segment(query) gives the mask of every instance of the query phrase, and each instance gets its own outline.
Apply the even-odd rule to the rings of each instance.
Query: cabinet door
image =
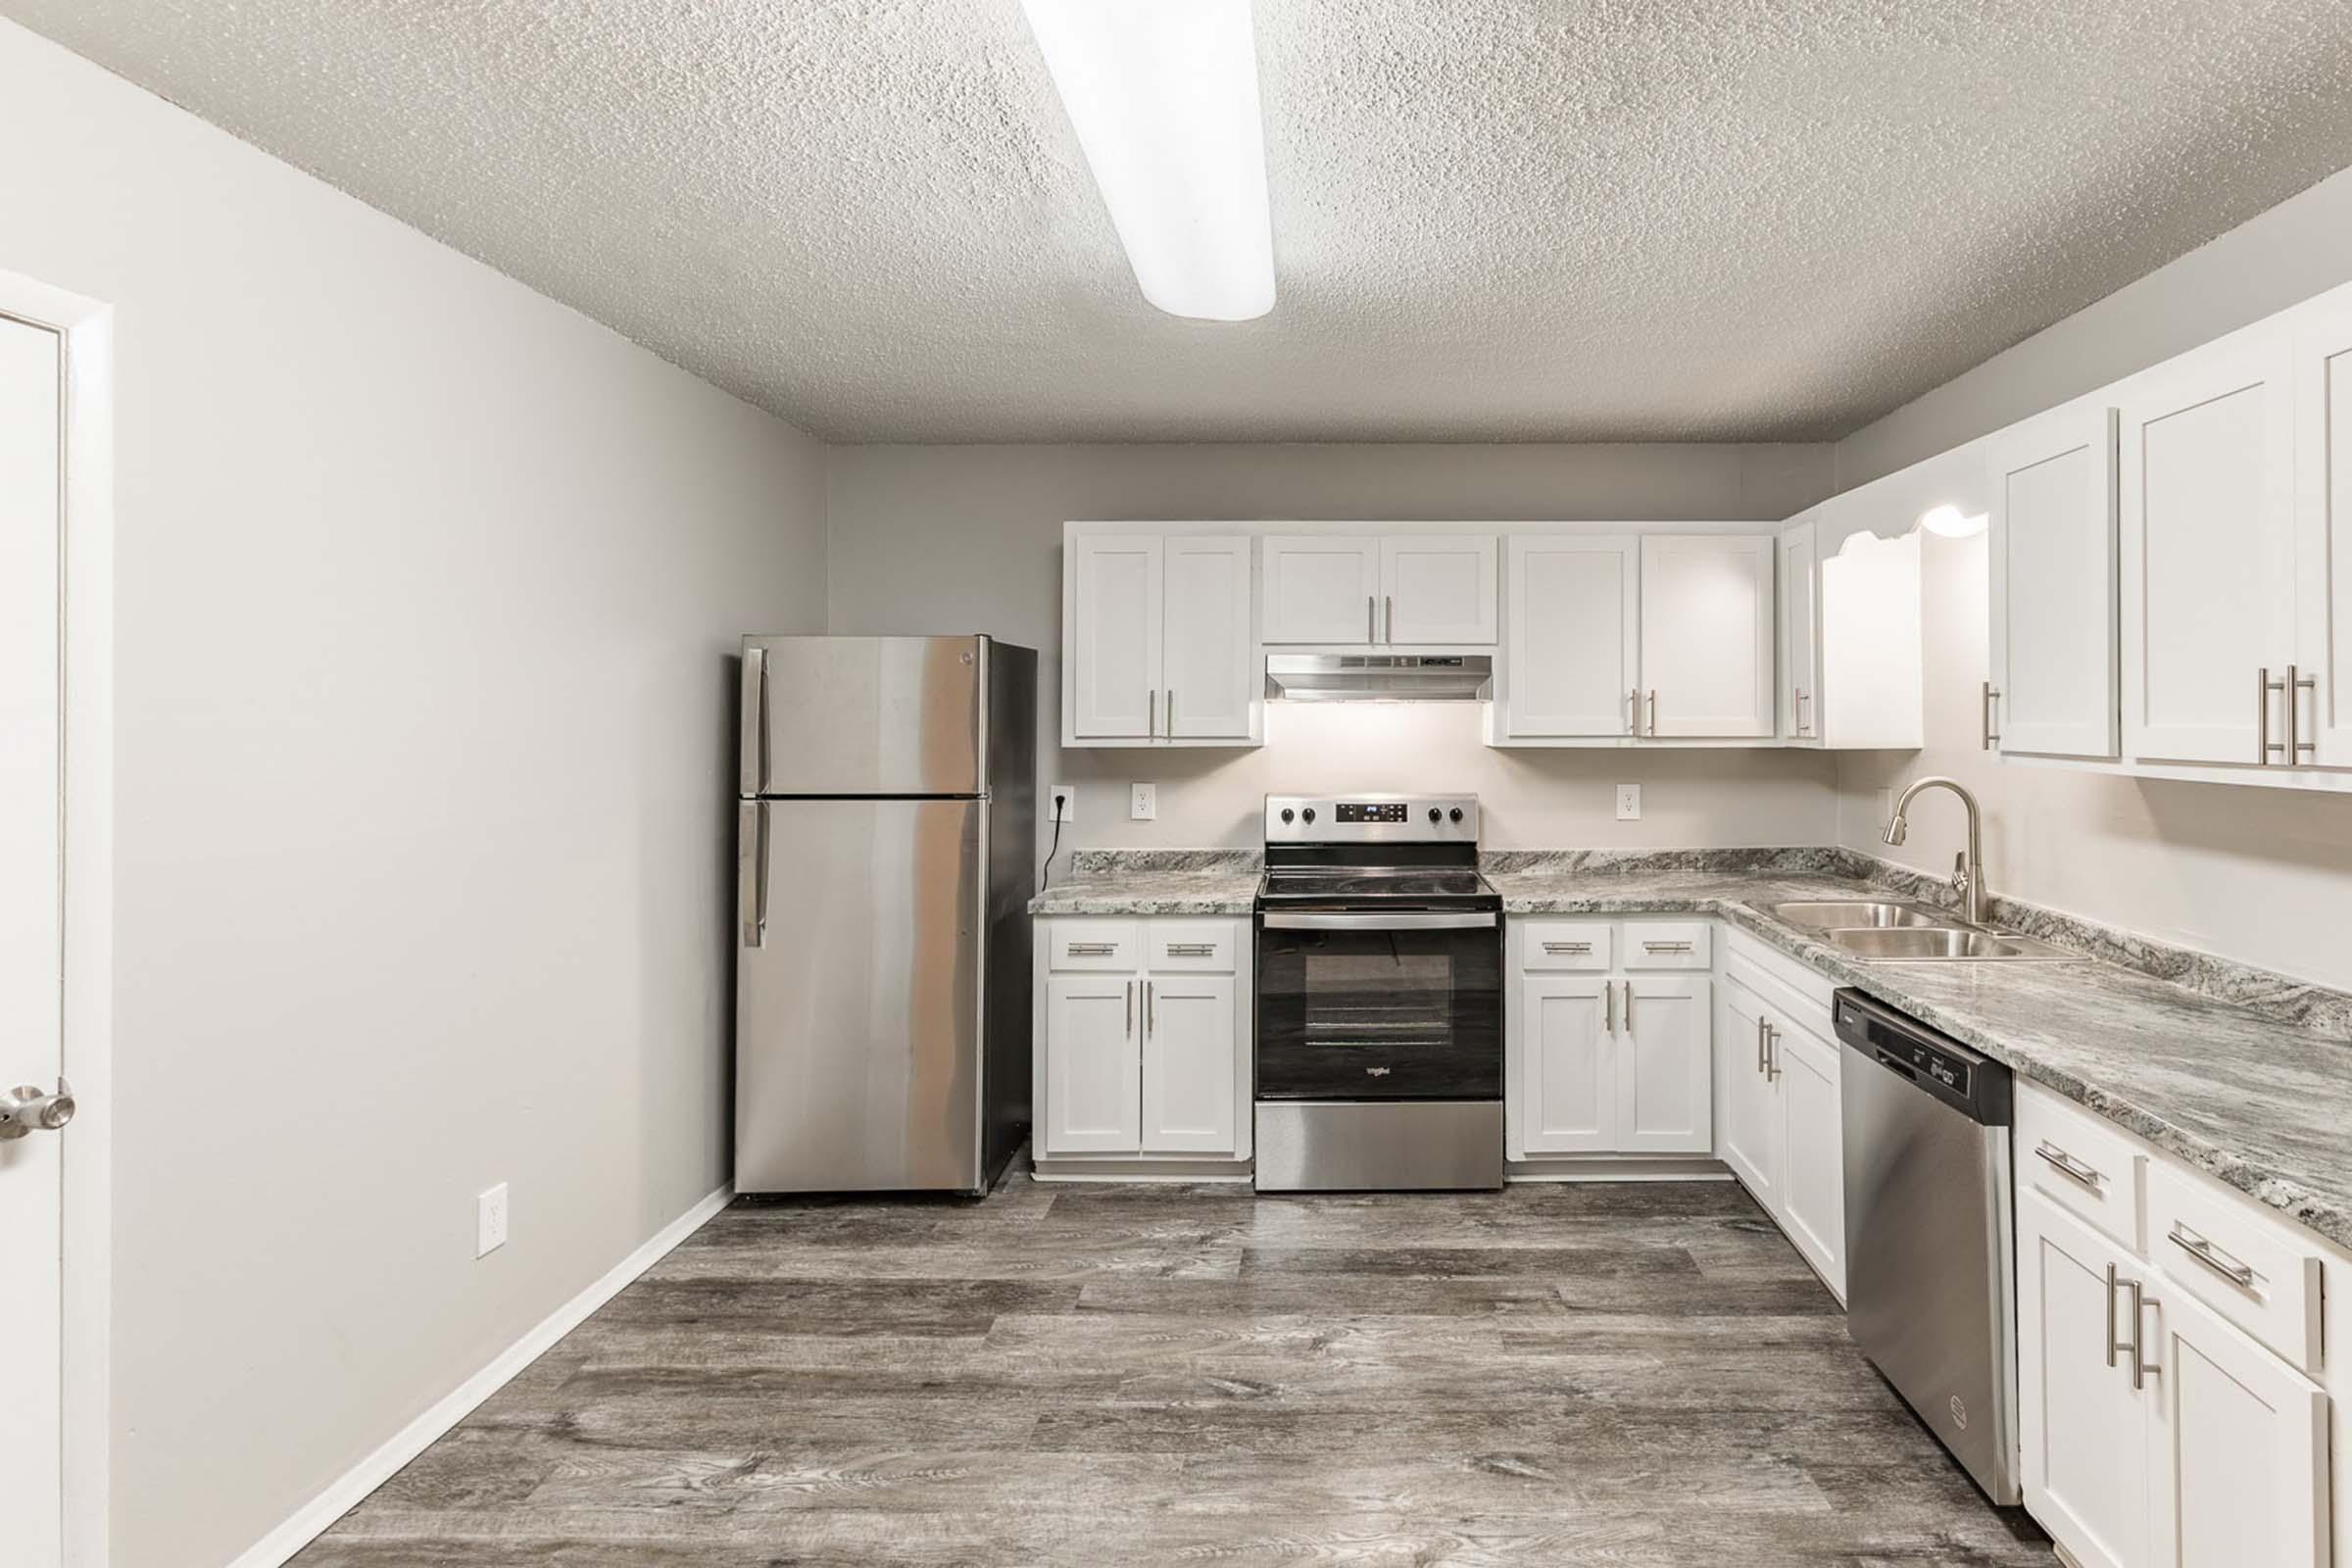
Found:
[[[1768,1211],[1778,1212],[1781,1202],[1781,1170],[1779,1098],[1767,1070],[1763,1030],[1769,1020],[1763,1004],[1743,987],[1728,983],[1724,988],[1718,1038],[1723,1042],[1723,1091],[1719,1154]]]
[[[1059,974],[1048,981],[1046,1105],[1041,1119],[1047,1155],[1094,1152],[1137,1152],[1140,1149],[1140,980],[1127,974]]]
[[[1250,542],[1248,538],[1170,536],[1163,541],[1162,697],[1161,734],[1173,739],[1250,739],[1257,683],[1252,665]]]
[[[1521,986],[1522,1077],[1519,1111],[1521,1149],[1528,1153],[1604,1152],[1614,1150],[1617,1091],[1614,1073],[1614,982],[1604,977],[1565,974],[1527,975]]]
[[[1503,677],[1503,734],[1515,738],[1624,736],[1632,733],[1634,689],[1639,683],[1639,541],[1631,536],[1519,534],[1508,538],[1509,627]]]
[[[2147,1400],[2110,1346],[2134,1337],[2115,1314],[2126,1310],[2129,1295],[2111,1278],[2142,1274],[2143,1264],[2066,1213],[2036,1191],[2027,1190],[2017,1197],[2019,1375],[2024,1503],[2084,1568],[2139,1568],[2148,1561]]]
[[[1387,536],[1381,540],[1383,592],[1381,642],[1398,645],[1494,644],[1497,638],[1496,543],[1494,536],[1439,535],[1435,536]]]
[[[1997,749],[2007,753],[2109,759],[2119,755],[2117,583],[2116,410],[2099,407],[2062,409],[2003,432],[1987,446],[1992,498],[1989,532],[1989,649]]]
[[[1784,1121],[1780,1138],[1783,1181],[1780,1216],[1785,1231],[1839,1297],[1844,1293],[1845,1242],[1843,1204],[1842,1124],[1838,1048],[1776,1014],[1768,1020],[1771,1025],[1768,1059]]]
[[[1788,529],[1780,538],[1780,595],[1782,736],[1792,740],[1818,743],[1821,736],[1820,711],[1818,583],[1815,528],[1808,518]]]
[[[2260,688],[2261,669],[2281,681],[2293,651],[2294,543],[2291,396],[2283,337],[2259,328],[2192,353],[2155,373],[2121,408],[2122,609],[2125,740],[2128,756],[2148,760],[2261,764],[2265,728],[2274,749],[2266,760],[2283,762],[2284,706]]]
[[[1712,1147],[1712,986],[1706,977],[1645,975],[1617,981],[1621,1002],[1616,1049],[1616,1150],[1625,1152],[1708,1152]]]
[[[1145,981],[1142,1099],[1142,1144],[1146,1152],[1192,1152],[1231,1154],[1235,1150],[1237,1122],[1235,987],[1231,975],[1154,974]]]
[[[2152,1488],[2153,1562],[2164,1568],[2232,1568],[2243,1563],[2270,1568],[2325,1568],[2328,1549],[2327,1395],[2179,1290],[2165,1289],[2143,1314],[2143,1328],[2161,1371],[2148,1379],[2148,1467]]]
[[[1074,576],[1067,654],[1072,663],[1073,735],[1082,738],[1148,738],[1156,732],[1157,697],[1161,682],[1162,544],[1157,537],[1120,535],[1080,538],[1071,544],[1067,567]]]
[[[1641,540],[1641,664],[1643,704],[1640,733],[1662,737],[1771,737],[1776,723],[1774,640],[1776,541],[1772,535],[1646,535]]]
[[[1381,574],[1381,542],[1376,538],[1332,536],[1269,536],[1262,541],[1262,582],[1263,641],[1274,644],[1369,645],[1377,640]]]
[[[2299,674],[2314,681],[2314,688],[2299,698],[2298,721],[2302,736],[2316,745],[2303,760],[2330,767],[2352,767],[2352,288],[2340,288],[2300,309],[2295,317],[2294,361],[2300,571],[2297,636]]]

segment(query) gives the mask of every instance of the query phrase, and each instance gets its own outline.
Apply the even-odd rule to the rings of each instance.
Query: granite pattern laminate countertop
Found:
[[[1064,877],[1032,898],[1027,908],[1034,915],[1247,915],[1252,912],[1262,873],[1262,857],[1253,852],[1201,850],[1105,851],[1075,851]]]
[[[1488,870],[1508,914],[1700,914],[1719,917],[1833,979],[1858,989],[1992,1055],[2021,1074],[2102,1115],[2344,1248],[2352,1248],[2352,1041],[2110,962],[1861,963],[1770,914],[1773,904],[1803,898],[1886,897],[1888,884],[1823,851],[1817,868],[1797,857],[1710,869],[1703,857],[1618,865],[1585,855],[1503,857]],[[2045,925],[2036,933],[2063,941],[2064,934]]]

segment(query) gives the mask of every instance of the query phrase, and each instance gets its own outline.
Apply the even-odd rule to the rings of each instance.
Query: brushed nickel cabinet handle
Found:
[[[2300,692],[2308,688],[2314,692],[2316,709],[2316,678],[2299,674],[2299,666],[2289,663],[2283,692],[2286,723],[2286,754],[2289,766],[2297,763],[2304,753],[2316,753],[2316,744],[2300,740]]]
[[[1146,1035],[1150,1036],[1155,1031],[1155,991],[1153,982],[1146,979],[1143,983],[1146,1008]]]
[[[2110,1262],[2105,1269],[2106,1291],[2106,1365],[2111,1368],[2117,1366],[2117,1353],[2125,1348],[2116,1338],[2117,1316],[2115,1302],[2119,1283],[2117,1266]]]
[[[2263,666],[2258,671],[2258,765],[2270,765],[2271,754],[2284,751],[2283,747],[2271,741],[2269,696],[2272,692],[2283,690],[2281,683],[2271,681],[2269,667]]]
[[[1981,750],[1992,751],[2001,739],[1994,726],[1993,712],[1995,704],[2002,695],[2000,689],[1992,687],[1987,680],[1981,687]]]
[[[2161,1374],[2161,1362],[2149,1362],[2145,1357],[2143,1313],[2146,1308],[2160,1306],[2160,1299],[2144,1296],[2144,1286],[2138,1280],[2128,1280],[2126,1285],[2131,1297],[2132,1330],[2131,1353],[2132,1386],[2135,1391],[2143,1389],[2146,1376]]]
[[[2181,1222],[2176,1221],[2167,1239],[2204,1266],[2240,1287],[2251,1289],[2256,1273],[2252,1267],[2236,1259]]]
[[[1589,954],[1592,950],[1592,944],[1589,941],[1571,942],[1547,941],[1541,943],[1544,954],[1556,956],[1578,954]]]
[[[1168,688],[1165,699],[1164,720],[1165,738],[1174,739],[1174,689]]]
[[[1633,688],[1629,695],[1629,733],[1638,738],[1641,734],[1642,705],[1642,701],[1641,688]]]
[[[1757,1019],[1757,1058],[1756,1069],[1760,1074],[1766,1071],[1766,1033],[1768,1026],[1765,1020],[1760,1014]]]
[[[1203,957],[1212,956],[1216,950],[1215,943],[1169,943],[1165,948],[1166,956],[1174,957]]]
[[[1135,989],[1138,983],[1132,980],[1123,984],[1123,994],[1126,1004],[1126,1016],[1123,1031],[1123,1037],[1132,1037],[1134,1032]]]
[[[1111,956],[1117,950],[1117,944],[1109,942],[1073,942],[1065,944],[1065,954],[1069,956]]]
[[[1778,1048],[1781,1031],[1777,1027],[1766,1024],[1767,1052],[1767,1073],[1768,1081],[1776,1081],[1783,1074],[1778,1064]]]
[[[1395,623],[1394,599],[1391,595],[1385,599],[1385,617],[1384,621],[1385,631],[1385,641],[1391,643],[1395,642]]]
[[[1611,1034],[1616,1033],[1614,1000],[1615,996],[1613,984],[1604,980],[1603,992],[1604,1000],[1604,1029]]]
[[[2094,1192],[2099,1192],[2105,1179],[2103,1173],[2082,1161],[2045,1140],[2040,1143],[2034,1152],[2036,1156],[2071,1179]]]
[[[1651,688],[1648,694],[1648,735],[1652,738],[1657,737],[1657,691]]]
[[[1367,595],[1367,643],[1378,643],[1377,597],[1372,595]]]
[[[1651,953],[1691,953],[1693,945],[1690,941],[1658,941],[1644,940],[1642,944],[1645,951]]]

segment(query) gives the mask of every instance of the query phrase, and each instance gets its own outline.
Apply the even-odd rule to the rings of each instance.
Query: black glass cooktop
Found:
[[[1423,903],[1437,900],[1483,904],[1496,902],[1496,896],[1476,871],[1467,868],[1337,866],[1273,867],[1267,872],[1260,898],[1282,902],[1346,902],[1384,905],[1396,900]]]

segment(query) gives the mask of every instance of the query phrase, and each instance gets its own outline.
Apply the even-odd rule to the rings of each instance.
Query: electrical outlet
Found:
[[[1155,785],[1152,783],[1138,782],[1131,785],[1131,819],[1139,821],[1154,820],[1156,812]]]
[[[509,1232],[509,1184],[501,1183],[477,1196],[477,1228],[476,1258],[483,1256],[505,1245]]]
[[[1049,811],[1049,823],[1057,822],[1066,823],[1075,819],[1075,792],[1073,787],[1063,784],[1054,784],[1048,790]]]
[[[1617,820],[1628,821],[1641,819],[1642,814],[1642,787],[1638,784],[1618,784],[1615,793],[1615,815]]]

